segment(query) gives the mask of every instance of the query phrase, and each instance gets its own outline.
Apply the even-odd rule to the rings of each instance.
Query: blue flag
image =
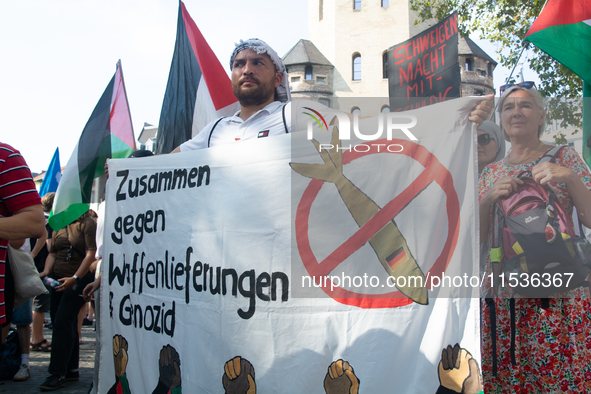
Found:
[[[39,194],[41,197],[48,193],[57,191],[58,185],[61,178],[61,169],[59,157],[59,149],[57,147],[55,152],[48,168],[40,188]]]

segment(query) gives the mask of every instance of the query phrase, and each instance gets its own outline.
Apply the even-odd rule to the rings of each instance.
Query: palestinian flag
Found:
[[[187,11],[184,4],[180,1],[178,17],[176,41],[168,80],[159,121],[155,153],[159,154],[170,152],[182,143],[190,139],[212,120],[222,116],[231,115],[239,109],[237,100],[233,93],[229,77]]]
[[[52,211],[48,220],[51,227],[56,231],[71,223],[88,210],[91,199],[92,185],[94,178],[104,175],[104,166],[107,158],[125,158],[135,150],[135,141],[121,67],[121,62],[119,61],[114,75],[93,111],[65,168],[57,190]]]
[[[525,40],[529,41],[567,67],[587,82],[591,82],[591,0],[549,0],[537,19],[533,24],[526,35]]]
[[[583,158],[591,167],[591,101],[591,52],[591,0],[549,0],[544,8],[526,35],[525,40],[529,41],[567,67],[583,79],[583,95],[584,99],[583,106]]]

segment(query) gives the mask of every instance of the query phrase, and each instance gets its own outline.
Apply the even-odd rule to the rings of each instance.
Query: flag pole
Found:
[[[582,149],[583,153],[583,157],[588,166],[591,167],[591,82],[583,81],[583,145]]]

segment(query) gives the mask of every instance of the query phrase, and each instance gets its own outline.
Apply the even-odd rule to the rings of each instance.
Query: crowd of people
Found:
[[[51,352],[48,379],[39,387],[43,390],[60,389],[69,380],[78,379],[79,317],[85,303],[100,286],[100,262],[102,255],[102,222],[105,207],[99,208],[98,223],[88,211],[72,223],[54,232],[46,225],[43,213],[51,210],[53,195],[38,196],[30,172],[18,151],[0,142],[0,277],[6,277],[0,296],[0,322],[7,327],[11,321],[22,336],[22,365],[14,380],[26,380],[30,375],[28,364],[28,349]],[[591,295],[588,287],[578,287],[546,302],[538,298],[514,298],[510,288],[491,289],[486,301],[482,300],[481,314],[482,334],[482,370],[484,391],[494,393],[551,392],[591,392],[591,352],[587,332],[591,326]],[[554,162],[538,162],[552,147],[539,141],[545,125],[544,99],[532,83],[504,86],[499,103],[500,126],[488,120],[492,112],[491,100],[483,100],[468,117],[479,126],[477,134],[480,212],[481,268],[487,273],[496,271],[489,254],[493,221],[492,208],[497,201],[517,190],[522,182],[518,175],[529,170],[535,182],[554,189],[563,208],[572,216],[575,207],[579,221],[591,228],[591,173],[572,147],[562,150]],[[285,105],[291,105],[285,67],[276,52],[261,40],[253,39],[238,43],[231,60],[233,91],[240,103],[240,110],[234,116],[213,121],[193,139],[181,145],[174,152],[204,148],[257,137],[261,125],[273,135],[290,132],[290,124],[285,122]],[[42,278],[49,277],[60,282],[48,295],[41,295],[13,311],[10,290],[10,265],[5,263],[8,242],[15,248],[27,243]],[[48,311],[53,325],[51,343],[43,336],[43,323]],[[505,141],[511,141],[511,150],[505,155]]]

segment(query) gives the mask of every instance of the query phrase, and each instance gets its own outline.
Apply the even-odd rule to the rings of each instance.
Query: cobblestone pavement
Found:
[[[82,326],[82,339],[83,343],[80,347],[80,377],[79,381],[68,381],[65,387],[52,392],[59,394],[85,394],[89,391],[93,377],[95,346],[95,335],[94,326]],[[47,371],[50,358],[50,353],[38,352],[31,351],[30,358],[31,378],[23,382],[15,382],[11,380],[0,381],[0,393],[22,394],[37,393],[41,392],[39,387],[49,375]],[[51,341],[52,330],[44,329],[44,337],[49,341]]]

